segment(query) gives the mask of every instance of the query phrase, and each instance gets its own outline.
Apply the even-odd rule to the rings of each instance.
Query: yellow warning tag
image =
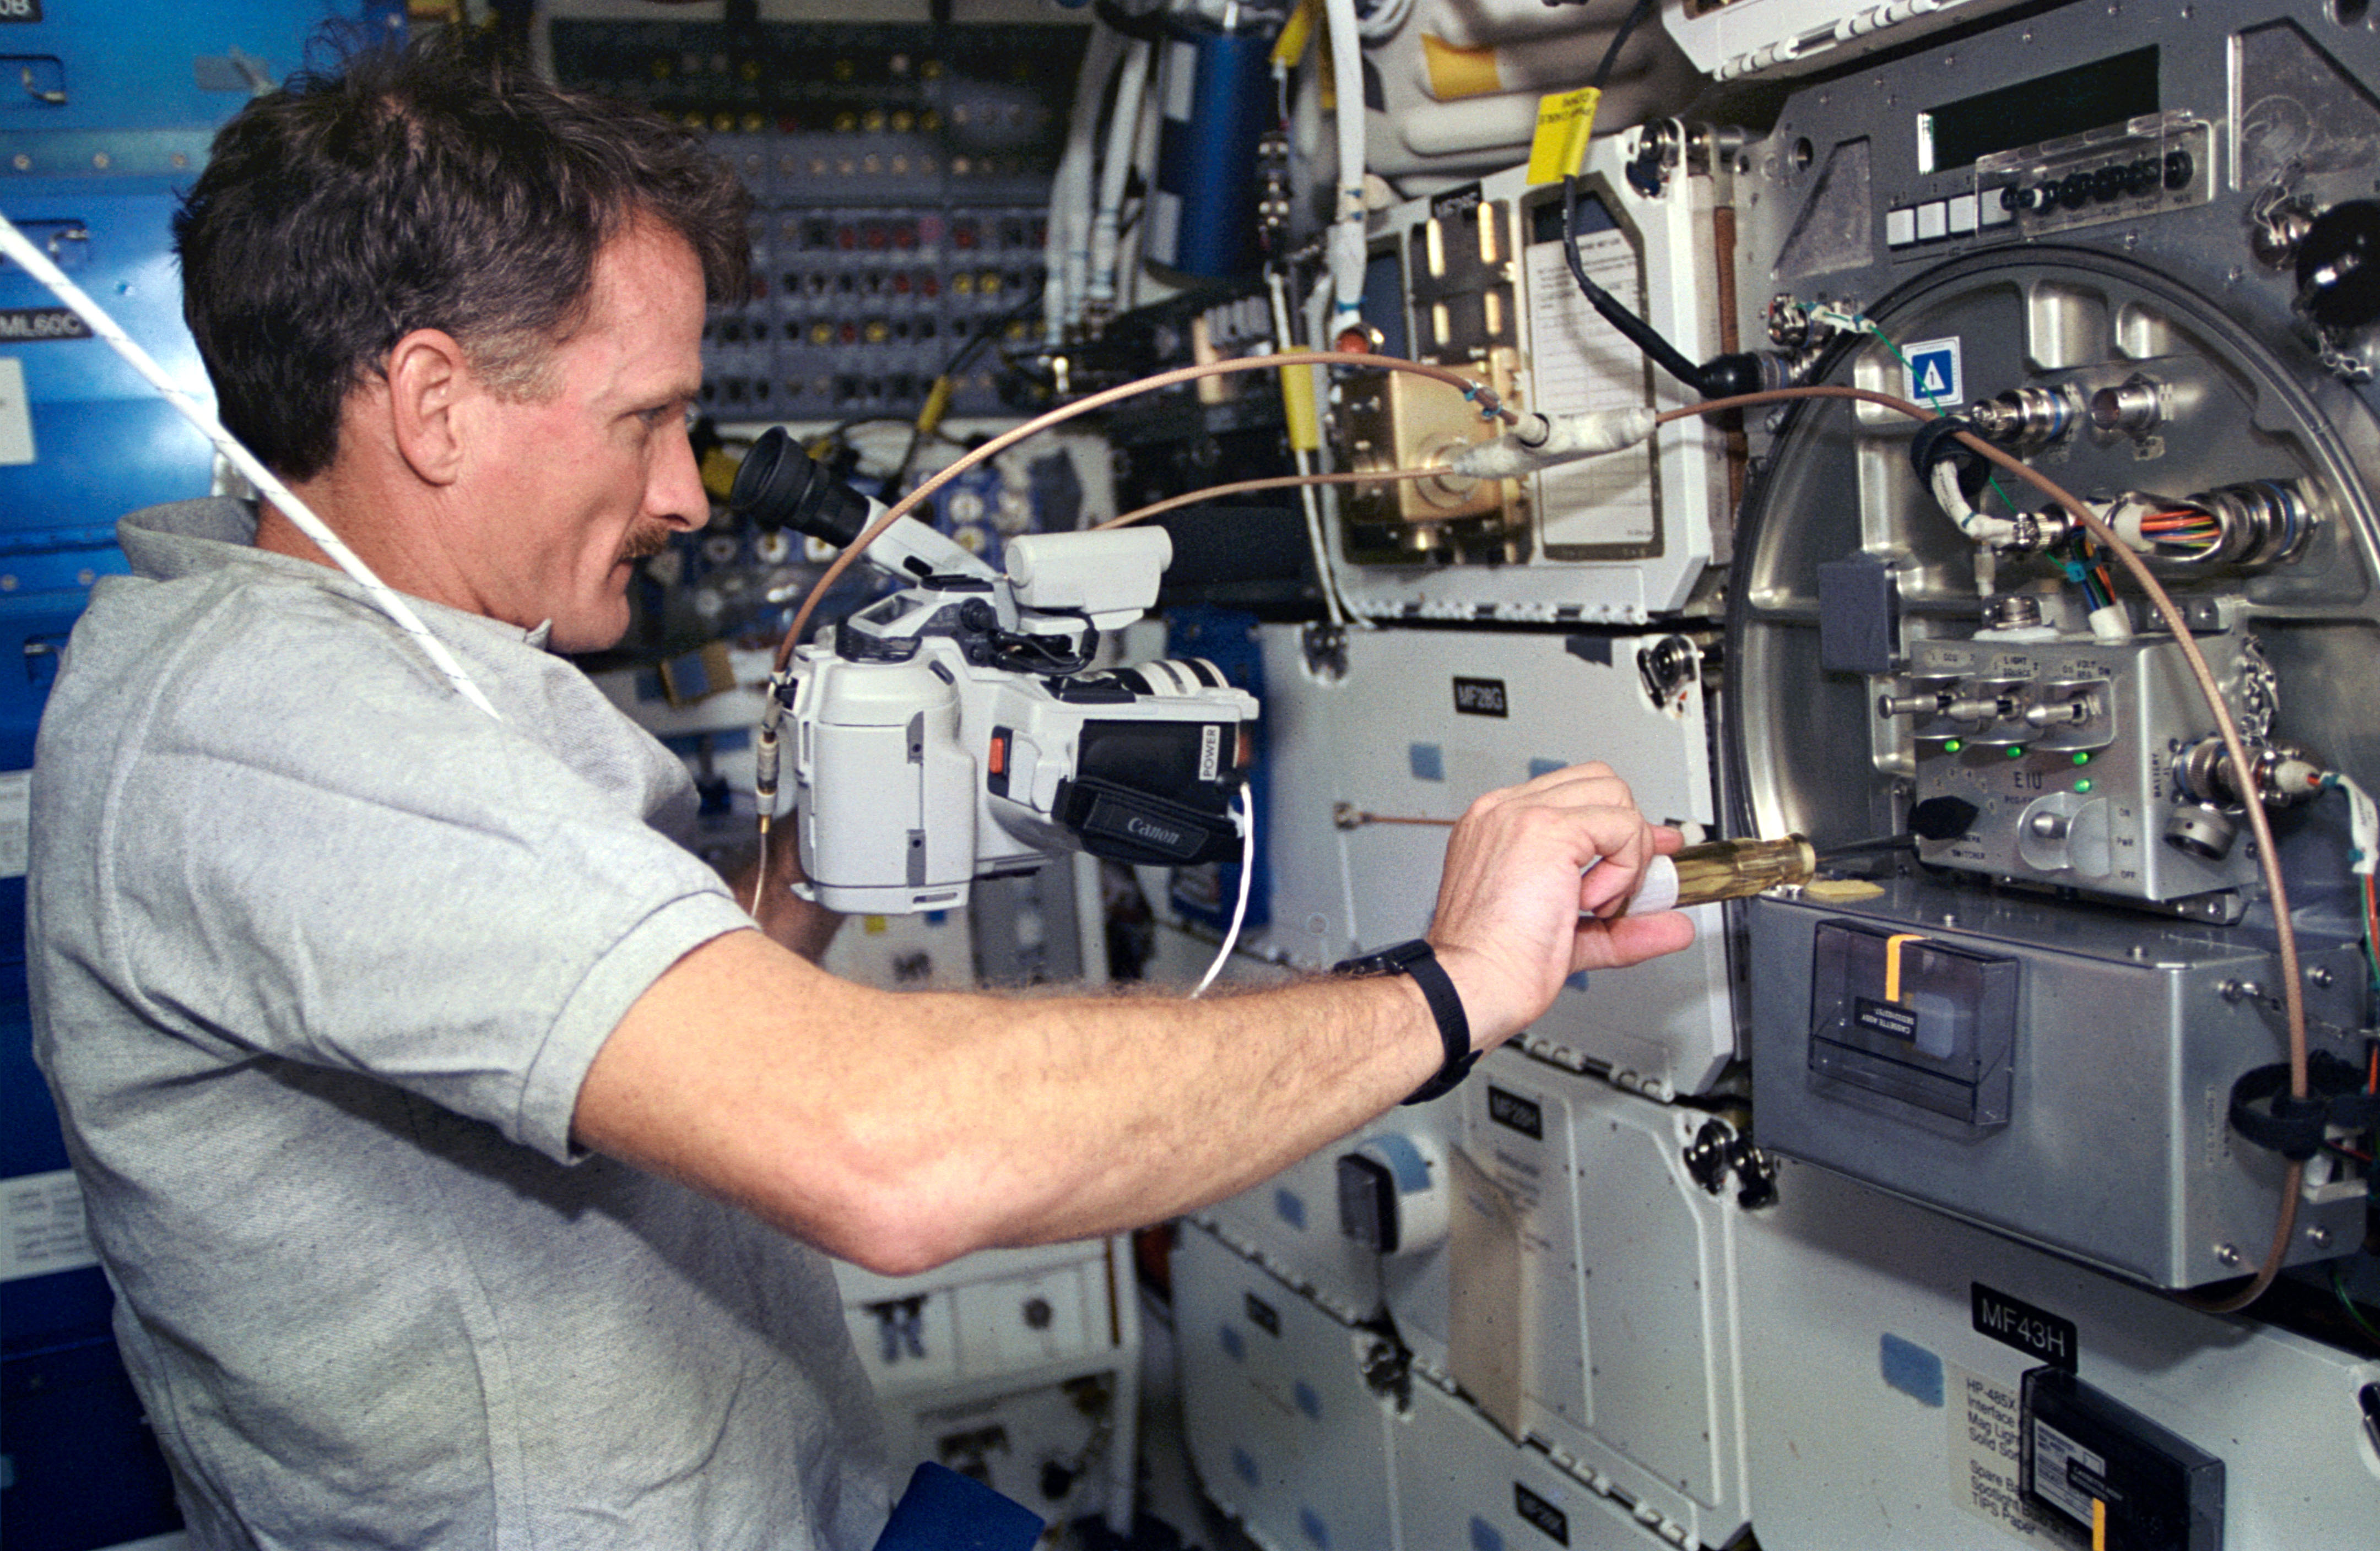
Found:
[[[1552,183],[1577,173],[1583,165],[1601,93],[1597,88],[1588,87],[1540,98],[1526,178],[1530,184]]]
[[[1319,21],[1320,6],[1319,0],[1303,0],[1282,26],[1270,56],[1274,66],[1293,70],[1301,63]]]
[[[1313,383],[1313,368],[1292,367],[1279,369],[1287,430],[1293,450],[1318,451],[1321,444]]]

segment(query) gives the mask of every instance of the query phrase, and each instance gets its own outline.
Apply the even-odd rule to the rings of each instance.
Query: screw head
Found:
[[[2326,966],[2314,966],[2309,973],[2308,977],[2311,984],[2319,989],[2326,989],[2331,988],[2335,982],[2336,977],[2333,972]]]
[[[2315,1248],[2327,1250],[2331,1245],[2334,1237],[2331,1230],[2325,1225],[2316,1224],[2307,1230],[2307,1239]]]
[[[2215,1257],[2218,1263],[2228,1267],[2239,1266],[2241,1257],[2236,1246],[2227,1242],[2217,1244],[2214,1250]]]

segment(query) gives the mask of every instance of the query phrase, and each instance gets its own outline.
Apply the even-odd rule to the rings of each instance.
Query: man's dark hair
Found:
[[[731,172],[686,132],[651,113],[546,84],[462,28],[448,28],[403,47],[377,46],[354,55],[335,73],[303,73],[249,105],[216,135],[210,162],[174,219],[187,319],[215,388],[223,423],[285,479],[307,479],[334,461],[343,403],[408,332],[431,327],[454,335],[480,376],[510,395],[536,397],[551,349],[584,321],[596,258],[606,243],[638,220],[653,220],[683,236],[699,259],[711,300],[741,299],[748,287],[747,196]]]

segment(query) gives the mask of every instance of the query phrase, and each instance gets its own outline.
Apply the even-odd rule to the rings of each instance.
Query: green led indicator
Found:
[[[2023,745],[2009,745],[2006,751],[2007,757],[2011,760],[2023,758],[2027,751]]]
[[[2093,755],[2088,751],[2078,751],[2072,755],[2072,762],[2076,767],[2085,766],[2092,762]]]
[[[2093,790],[2095,783],[2090,778],[2082,778],[2075,782],[2073,789],[2079,794],[2086,794]]]
[[[1956,754],[1961,751],[1964,745],[1962,740],[1956,738],[1945,740],[1943,746],[1945,754]]]

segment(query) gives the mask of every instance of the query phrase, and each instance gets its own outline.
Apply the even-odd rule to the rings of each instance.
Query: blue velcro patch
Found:
[[[1880,1367],[1885,1383],[1930,1407],[1940,1408],[1945,1404],[1945,1375],[1942,1360],[1933,1351],[1888,1332],[1880,1335]]]

